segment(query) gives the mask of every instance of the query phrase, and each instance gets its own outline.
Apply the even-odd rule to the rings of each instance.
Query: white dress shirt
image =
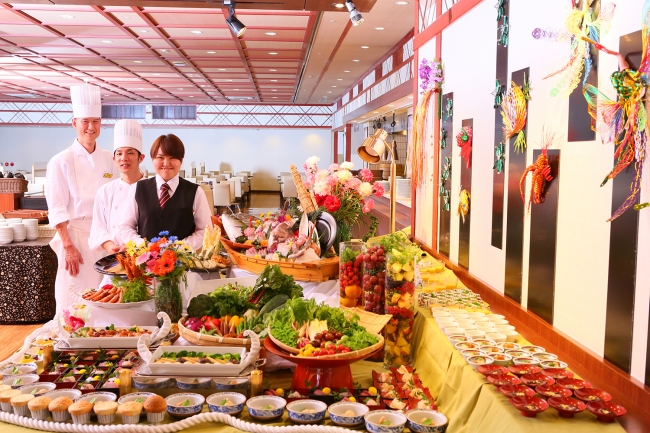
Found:
[[[207,199],[202,189],[197,187],[192,209],[194,214],[195,232],[191,235],[183,240],[196,251],[202,246],[205,229],[208,225],[212,224],[211,217],[211,213]],[[126,200],[127,203],[121,216],[120,223],[119,233],[124,244],[130,240],[140,243],[143,241],[137,230],[137,223],[139,214],[138,205],[135,198],[137,183],[131,185]],[[169,193],[170,199],[178,188],[179,182],[179,177],[178,175],[166,182],[157,174],[156,177],[156,184],[158,195],[160,198],[162,184],[165,183],[169,186]]]
[[[90,232],[89,245],[91,249],[98,251],[104,251],[101,246],[106,242],[111,241],[117,246],[125,245],[119,233],[120,219],[128,204],[128,195],[131,185],[120,178],[102,186],[97,192],[93,214],[92,224]]]
[[[46,175],[45,194],[48,206],[48,216],[50,225],[53,229],[57,224],[67,221],[72,225],[85,230],[89,230],[92,217],[96,191],[103,185],[119,177],[119,171],[113,162],[111,152],[96,146],[94,153],[90,153],[75,139],[72,146],[57,154],[48,162]]]

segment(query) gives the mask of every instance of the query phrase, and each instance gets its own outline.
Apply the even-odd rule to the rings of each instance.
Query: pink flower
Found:
[[[251,227],[247,227],[244,231],[243,233],[246,237],[250,237],[249,238],[255,234],[255,229]]]
[[[328,185],[332,186],[336,186],[338,182],[337,178],[334,176],[328,176],[326,179]]]
[[[151,253],[147,252],[146,252],[142,254],[136,259],[136,265],[140,266],[141,265],[144,263],[145,263],[151,259]]]
[[[370,169],[362,169],[359,171],[359,175],[362,180],[366,182],[370,182],[372,181],[374,177]]]
[[[339,199],[335,196],[329,196],[324,200],[324,205],[327,210],[332,213],[337,211],[340,207],[341,203]]]
[[[359,188],[361,184],[361,180],[357,178],[353,178],[346,182],[345,185],[345,189],[350,190],[358,191]]]
[[[67,308],[64,312],[64,321],[67,325],[71,327],[73,331],[75,331],[80,328],[84,327],[85,323],[83,320],[77,317],[71,315]]]
[[[384,195],[385,191],[383,185],[379,183],[374,183],[373,186],[373,191],[376,197],[381,197]]]
[[[334,163],[329,166],[328,171],[332,172],[340,170],[339,169],[339,165],[335,163]]]
[[[371,199],[369,199],[365,201],[362,209],[363,213],[367,213],[375,207],[375,202]]]

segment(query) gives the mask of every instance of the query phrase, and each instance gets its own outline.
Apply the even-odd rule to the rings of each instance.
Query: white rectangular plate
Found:
[[[106,349],[136,349],[139,337],[101,337],[73,338],[71,337],[65,340],[64,340],[71,349],[95,349],[99,348]],[[150,330],[154,335],[158,330],[158,328],[154,326],[138,326],[138,328]]]
[[[196,375],[196,377],[205,377],[220,376],[237,375],[242,368],[242,364],[180,364],[154,363],[165,352],[178,352],[182,350],[199,352],[203,352],[207,354],[223,353],[236,353],[240,354],[242,361],[248,353],[245,347],[207,346],[161,346],[156,349],[147,365],[151,373],[155,375],[181,375],[185,376]]]

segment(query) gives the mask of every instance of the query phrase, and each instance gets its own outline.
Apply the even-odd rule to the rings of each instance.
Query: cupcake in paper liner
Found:
[[[13,409],[10,401],[14,397],[21,394],[21,391],[14,389],[8,389],[0,392],[0,408],[5,412],[12,413]]]
[[[20,394],[15,396],[11,398],[10,403],[13,409],[14,414],[21,416],[27,416],[29,413],[28,403],[35,398],[32,394],[24,394]]]
[[[135,401],[129,401],[119,406],[117,412],[121,415],[122,423],[127,424],[136,424],[139,422],[143,407],[142,403]]]
[[[164,398],[158,395],[151,395],[144,403],[144,409],[147,415],[147,421],[152,424],[161,423],[164,419],[165,411],[166,413],[167,404]]]
[[[67,409],[74,403],[69,397],[63,396],[55,399],[50,402],[48,406],[53,418],[55,422],[64,422],[70,419],[70,414]]]
[[[48,418],[50,414],[48,407],[50,402],[52,401],[50,397],[45,396],[41,396],[33,399],[28,402],[28,407],[31,413],[32,418],[38,420],[44,420]]]
[[[68,411],[71,415],[74,424],[86,424],[90,423],[90,416],[93,409],[93,404],[88,401],[83,400],[79,400],[68,407]]]
[[[115,414],[118,408],[118,403],[111,401],[100,401],[95,404],[93,410],[97,416],[99,424],[110,424],[114,422],[115,418]]]

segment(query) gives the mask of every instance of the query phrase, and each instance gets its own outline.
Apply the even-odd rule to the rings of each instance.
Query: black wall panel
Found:
[[[441,127],[446,133],[446,144],[444,148],[440,150],[440,172],[442,176],[446,156],[451,159],[453,146],[455,146],[455,140],[453,128],[453,109],[448,117],[448,101],[451,101],[453,107],[453,93],[448,93],[442,97],[442,112]],[[445,210],[445,197],[439,193],[439,252],[448,257],[450,253],[450,228],[452,215],[451,210]],[[452,180],[450,175],[445,184],[444,188],[446,193],[450,194]],[[448,201],[451,202],[451,196]]]
[[[472,209],[471,190],[472,176],[473,158],[474,152],[472,152],[472,161],[468,170],[465,158],[461,158],[460,167],[461,173],[460,190],[464,189],[467,190],[470,195],[470,212],[465,216],[464,223],[462,216],[458,216],[460,225],[459,230],[459,247],[458,264],[465,269],[469,269],[470,245],[470,234]],[[467,119],[462,121],[462,127],[473,127],[473,119]],[[472,146],[476,143],[476,138],[474,135]],[[454,145],[456,145],[456,139],[454,138]]]

